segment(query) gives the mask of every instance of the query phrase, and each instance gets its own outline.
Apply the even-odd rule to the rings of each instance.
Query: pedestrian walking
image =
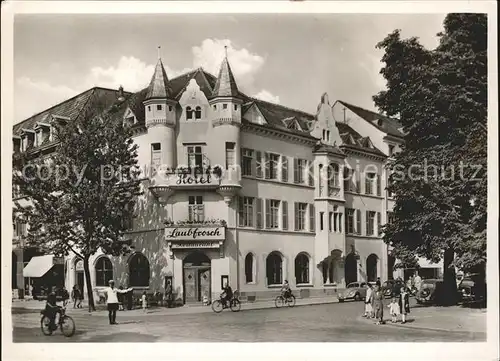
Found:
[[[77,308],[82,308],[82,303],[84,298],[84,294],[82,289],[81,291],[78,286],[79,293],[78,291],[78,295]]]
[[[418,293],[421,289],[422,280],[417,271],[415,274],[414,281],[414,285],[417,290]]]
[[[109,280],[109,286],[103,291],[106,296],[106,300],[108,312],[109,323],[112,325],[118,324],[116,322],[116,312],[118,308],[119,303],[117,295],[123,293],[131,291],[131,289],[121,290],[116,288],[113,280]]]
[[[142,304],[142,308],[144,313],[148,312],[147,311],[147,298],[146,291],[144,291],[141,298]]]
[[[80,293],[79,288],[77,285],[74,285],[71,295],[71,297],[73,301],[73,308],[79,308],[80,297]]]
[[[390,304],[388,305],[390,314],[391,316],[391,322],[396,324],[398,316],[400,312],[399,305],[396,299],[396,297],[393,297]]]
[[[363,317],[371,318],[373,312],[372,301],[373,296],[372,298],[373,293],[371,284],[367,283],[366,285],[367,291],[366,289],[365,304],[365,308]]]
[[[62,294],[63,306],[64,308],[68,304],[70,296],[69,293],[65,287],[63,286],[61,293]]]
[[[409,300],[409,295],[408,290],[406,290],[403,286],[401,289],[401,294],[400,292],[398,303],[400,311],[402,323],[406,323],[406,315],[411,312],[410,311]]]

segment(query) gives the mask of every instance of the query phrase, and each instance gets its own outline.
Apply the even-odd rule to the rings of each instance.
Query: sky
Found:
[[[224,54],[224,46],[228,46],[228,58],[240,90],[246,94],[308,112],[314,113],[323,93],[328,92],[330,101],[341,100],[376,111],[371,97],[384,88],[385,83],[380,74],[382,52],[375,45],[395,29],[401,29],[403,38],[417,36],[425,47],[434,48],[438,42],[437,33],[441,31],[445,14],[209,14],[101,15],[63,14],[39,15],[24,14],[14,16],[14,124],[94,86],[117,88],[122,85],[126,91],[137,91],[148,85],[158,58],[158,48],[169,79],[200,66],[216,76]]]

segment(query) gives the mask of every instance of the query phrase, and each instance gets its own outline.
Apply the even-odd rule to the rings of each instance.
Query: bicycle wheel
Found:
[[[215,313],[219,313],[222,312],[223,308],[223,306],[220,300],[215,300],[212,304],[212,309]]]
[[[47,336],[50,336],[53,332],[54,331],[50,329],[50,318],[46,316],[42,316],[41,321],[41,329],[43,334]]]
[[[65,315],[61,318],[63,319],[60,322],[60,329],[64,336],[69,337],[73,336],[76,330],[74,320],[69,316]]]
[[[237,299],[233,299],[232,301],[231,299],[230,307],[231,311],[236,312],[240,311],[241,307],[241,304],[239,300]]]
[[[278,308],[282,307],[284,303],[284,298],[281,296],[277,296],[275,300],[275,306]]]
[[[289,298],[288,296],[286,302],[289,307],[294,307],[296,302],[295,296],[294,295],[290,295]]]

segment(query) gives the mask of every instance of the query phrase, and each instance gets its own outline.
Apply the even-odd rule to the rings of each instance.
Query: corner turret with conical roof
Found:
[[[209,101],[211,109],[211,120],[214,137],[217,141],[216,146],[214,143],[214,161],[218,164],[225,164],[225,169],[221,185],[218,191],[229,205],[235,195],[241,187],[240,182],[241,175],[239,173],[240,167],[236,166],[240,164],[240,130],[242,114],[242,109],[243,100],[239,93],[235,78],[232,72],[228,59],[226,45],[225,50],[225,56],[222,62],[216,83]],[[226,142],[220,142],[222,138]]]
[[[176,122],[177,102],[172,96],[167,75],[159,54],[158,59],[154,72],[147,90],[145,99],[143,103],[145,108],[145,124],[148,131],[148,140],[151,144],[151,154],[155,155],[154,163],[156,168],[162,167],[171,168],[175,167],[175,149],[176,145],[175,130]]]

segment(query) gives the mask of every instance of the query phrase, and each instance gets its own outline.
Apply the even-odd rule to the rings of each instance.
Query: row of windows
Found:
[[[163,110],[163,105],[161,104],[157,104],[156,106],[156,110],[160,111]],[[151,104],[147,106],[148,112],[151,112],[152,110]],[[168,109],[170,112],[173,111],[173,106],[169,105],[171,106],[168,106]]]
[[[283,275],[283,259],[280,253],[276,252],[271,252],[266,259],[266,279],[267,285],[280,285],[284,282]],[[309,263],[309,258],[307,254],[303,253],[299,253],[295,258],[294,262],[295,280],[295,284],[310,284]],[[248,253],[245,258],[245,279],[246,283],[252,283],[256,282],[256,274],[257,264],[256,259],[252,253]]]
[[[361,210],[357,209],[346,208],[346,214],[345,225],[346,233],[351,234],[362,234],[362,214]],[[381,220],[381,213],[367,210],[365,213],[365,236],[372,236],[380,234]],[[387,212],[389,218],[389,212]]]
[[[250,197],[238,197],[238,226],[243,227],[254,227],[260,229],[278,229],[287,230],[290,228],[289,221],[289,209],[287,201],[272,199],[265,199]],[[315,232],[315,212],[313,204],[298,202],[293,202],[294,226],[294,231],[306,231]]]
[[[128,263],[129,279],[129,285],[132,287],[149,287],[150,273],[150,267],[149,262],[145,256],[140,253],[135,253],[130,259]],[[113,267],[111,262],[108,257],[100,257],[95,264],[96,284],[98,286],[107,286],[109,281],[113,279]]]

